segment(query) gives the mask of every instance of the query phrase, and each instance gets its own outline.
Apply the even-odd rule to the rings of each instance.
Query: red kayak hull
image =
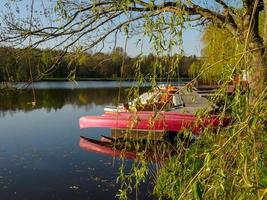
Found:
[[[79,123],[81,128],[99,127],[100,128],[125,129],[138,129],[143,130],[166,131],[170,131],[177,132],[181,131],[185,129],[189,129],[195,134],[199,134],[204,127],[216,127],[225,124],[216,116],[207,117],[203,118],[199,121],[195,115],[185,114],[180,114],[173,112],[159,112],[155,117],[155,113],[147,111],[148,112],[142,112],[132,113],[128,112],[120,113],[106,113],[101,116],[87,116],[81,117]]]

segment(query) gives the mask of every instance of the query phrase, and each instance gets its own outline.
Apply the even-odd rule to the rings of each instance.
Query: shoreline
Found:
[[[76,78],[74,81],[129,81],[129,82],[136,81],[138,81],[133,78],[99,78]],[[66,78],[43,78],[43,79],[35,81],[33,82],[44,82],[55,81],[62,82],[64,81],[73,82],[73,81]],[[191,78],[184,77],[182,78],[177,78],[170,80],[173,81],[191,81]],[[13,82],[5,81],[0,81],[0,83],[25,83],[28,81],[17,81]],[[157,78],[156,81],[161,82],[166,82],[168,79],[161,78],[163,79]],[[146,80],[146,82],[149,82],[151,80]]]
[[[75,81],[138,81],[133,78],[76,78]],[[73,81],[66,78],[45,78],[43,79],[35,82],[46,81]],[[192,79],[190,78],[182,77],[184,78],[177,78],[171,80],[173,81],[189,81]],[[162,81],[166,81],[169,79],[165,78],[161,78],[163,79],[155,79],[160,82]],[[149,80],[145,80],[148,82],[149,82]]]

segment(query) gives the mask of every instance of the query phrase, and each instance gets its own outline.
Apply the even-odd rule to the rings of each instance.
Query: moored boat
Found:
[[[125,129],[153,130],[157,131],[161,131],[180,132],[186,129],[191,129],[192,133],[198,135],[204,127],[217,127],[221,125],[225,125],[229,123],[229,119],[222,120],[217,116],[213,115],[208,117],[204,117],[200,119],[194,115],[188,114],[181,114],[174,112],[160,112],[156,115],[151,111],[147,111],[145,112],[141,111],[136,113],[129,113],[125,112],[123,113],[106,114],[99,116],[87,116],[81,117],[79,123],[81,128],[99,127],[100,128]]]
[[[105,113],[106,112],[118,112],[137,111],[150,111],[155,109],[168,110],[182,106],[184,106],[183,102],[178,92],[179,88],[179,87],[168,85],[166,86],[161,86],[151,91],[143,93],[138,97],[131,101],[117,106],[108,106],[104,108]]]
[[[118,107],[114,110],[105,110],[105,114],[98,116],[87,116],[81,117],[79,122],[80,128],[88,128],[93,127],[117,129],[122,129],[148,131],[179,132],[191,131],[196,137],[201,133],[204,128],[214,128],[220,126],[224,126],[230,123],[231,120],[228,118],[220,119],[220,117],[215,115],[208,115],[208,113],[214,113],[216,106],[207,99],[202,96],[194,90],[190,89],[175,87],[167,87],[166,92],[162,89],[153,93],[144,93],[139,100],[136,100],[130,103],[135,106],[141,102],[143,109],[136,109],[133,111],[130,109],[124,109],[124,107]],[[164,109],[163,105],[170,103],[170,99],[172,99],[172,108],[168,110]],[[201,110],[205,110],[206,115],[197,118],[197,112]],[[160,109],[156,106],[160,105]],[[152,104],[147,103],[152,101]]]

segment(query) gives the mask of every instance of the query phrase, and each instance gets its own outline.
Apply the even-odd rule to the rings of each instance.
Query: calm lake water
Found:
[[[80,130],[78,122],[80,116],[87,115],[97,115],[102,114],[104,106],[111,105],[117,101],[119,91],[118,86],[121,86],[121,101],[126,101],[127,87],[131,86],[131,82],[124,82],[120,84],[117,82],[78,82],[74,84],[67,82],[40,82],[34,85],[35,89],[34,94],[31,88],[19,91],[0,92],[0,199],[7,200],[15,199],[22,200],[41,199],[45,200],[56,199],[114,199],[119,186],[116,182],[120,161],[111,157],[82,150],[79,146],[79,136],[81,135],[97,139],[101,135],[110,135],[110,129],[101,129],[95,128]],[[150,191],[149,181],[141,187],[139,199],[150,199],[149,195]],[[32,106],[31,102],[34,100],[34,95],[36,100],[36,105]],[[129,167],[132,161],[127,161]],[[135,199],[135,195],[132,195],[131,199]]]

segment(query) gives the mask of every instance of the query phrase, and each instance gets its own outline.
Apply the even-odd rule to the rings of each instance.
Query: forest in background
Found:
[[[58,79],[65,79],[76,80],[89,78],[115,79],[115,80],[121,77],[124,79],[133,79],[135,76],[137,62],[139,67],[138,68],[143,76],[148,78],[153,73],[154,65],[161,67],[160,74],[158,74],[158,78],[163,80],[169,78],[167,73],[170,67],[175,68],[174,77],[189,77],[188,73],[190,65],[197,60],[196,56],[189,56],[189,57],[177,55],[173,56],[166,56],[159,57],[152,54],[144,56],[140,60],[140,57],[130,57],[122,48],[118,47],[109,53],[97,52],[99,53],[76,53],[67,53],[61,61],[57,63],[56,67],[51,67],[61,55],[63,51],[58,51],[47,49],[24,49],[20,48],[0,47],[0,81],[24,81]]]
[[[201,40],[203,45],[201,52],[201,57],[191,56],[186,56],[177,54],[173,55],[157,56],[151,53],[143,56],[131,57],[120,47],[115,48],[112,52],[99,52],[95,53],[89,52],[83,52],[78,50],[66,53],[62,59],[57,64],[57,61],[64,51],[47,49],[39,49],[0,47],[0,81],[7,81],[12,82],[21,81],[54,80],[117,80],[121,78],[125,80],[134,80],[138,68],[140,74],[147,80],[155,76],[155,68],[157,72],[157,80],[161,81],[168,80],[172,80],[180,78],[197,78],[200,83],[207,84],[215,84],[231,74],[235,64],[240,58],[240,56],[232,56],[240,54],[244,48],[242,44],[234,38],[230,36],[230,32],[226,30],[221,30],[210,24],[204,29]],[[242,60],[240,64],[245,66]],[[167,72],[172,71],[171,75]],[[56,66],[52,66],[56,63]]]

